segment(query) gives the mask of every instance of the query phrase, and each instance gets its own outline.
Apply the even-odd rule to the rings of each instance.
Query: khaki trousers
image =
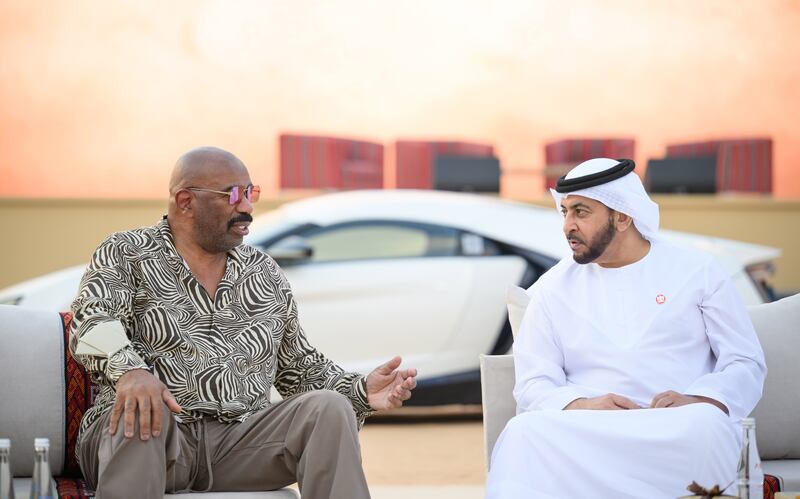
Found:
[[[121,421],[115,436],[108,433],[110,409],[81,434],[78,456],[85,479],[95,487],[98,499],[131,498],[163,498],[164,492],[205,491],[241,491],[274,490],[297,482],[303,499],[355,499],[370,498],[362,467],[356,422],[351,404],[345,396],[331,390],[318,390],[291,397],[252,415],[243,422],[226,424],[209,418],[190,424],[178,424],[164,404],[162,431],[159,437],[141,441],[138,435],[138,415],[133,439],[124,438]]]

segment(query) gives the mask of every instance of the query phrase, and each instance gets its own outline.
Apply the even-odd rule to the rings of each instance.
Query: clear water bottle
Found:
[[[743,499],[763,499],[763,489],[764,477],[759,454],[756,442],[755,425],[755,418],[742,418],[743,435],[742,448],[740,457],[738,474],[739,484],[739,496]]]
[[[13,477],[11,472],[10,445],[10,439],[0,439],[0,499],[14,499]]]
[[[54,489],[52,477],[49,464],[49,439],[45,438],[36,438],[34,443],[35,457],[33,474],[31,488],[30,499],[57,499],[57,495]]]
[[[738,489],[737,497],[741,499],[745,497],[745,499],[749,497],[749,486],[748,479],[743,477],[737,479],[738,485]]]

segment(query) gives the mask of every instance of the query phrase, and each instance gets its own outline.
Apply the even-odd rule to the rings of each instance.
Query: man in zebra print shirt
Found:
[[[95,403],[82,420],[77,456],[87,481],[96,486],[99,499],[122,497],[163,497],[164,491],[253,490],[276,489],[297,481],[304,498],[365,499],[369,494],[361,463],[357,430],[372,411],[401,406],[415,386],[416,369],[400,370],[398,356],[366,376],[345,372],[308,343],[298,320],[297,308],[289,284],[280,269],[268,255],[242,243],[251,221],[252,203],[258,200],[259,188],[252,185],[246,166],[231,153],[215,148],[198,148],[181,156],[171,175],[168,215],[155,226],[113,234],[96,249],[72,306],[73,314],[70,349],[89,371],[99,390]],[[272,403],[268,397],[273,385],[285,399]]]

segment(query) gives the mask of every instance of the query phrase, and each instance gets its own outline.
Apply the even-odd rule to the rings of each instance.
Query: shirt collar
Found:
[[[173,236],[168,221],[167,215],[163,215],[162,219],[156,226],[162,240],[162,246],[164,251],[169,259],[175,261],[182,263],[184,261],[175,248]]]

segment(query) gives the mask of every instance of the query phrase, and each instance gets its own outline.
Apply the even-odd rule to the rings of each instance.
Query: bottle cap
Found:
[[[3,439],[0,439],[0,449],[10,449],[10,445],[11,445],[10,439],[5,438],[1,438]]]
[[[35,438],[34,445],[35,448],[45,447],[49,448],[49,438]]]

